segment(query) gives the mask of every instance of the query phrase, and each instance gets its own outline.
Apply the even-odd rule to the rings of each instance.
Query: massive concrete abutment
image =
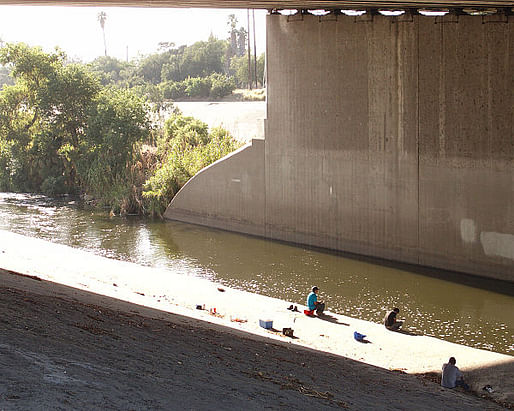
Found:
[[[408,14],[398,18],[376,15],[360,17],[295,15],[291,16],[269,15],[267,23],[268,114],[264,147],[254,145],[213,166],[181,190],[164,215],[168,218],[197,223],[288,241],[514,281],[514,69],[514,17],[501,14],[486,17],[449,15],[441,19]]]

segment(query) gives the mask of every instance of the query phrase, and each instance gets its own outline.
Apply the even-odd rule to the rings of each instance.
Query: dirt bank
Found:
[[[287,408],[300,410],[316,408],[379,409],[443,409],[449,406],[454,409],[493,409],[500,408],[489,402],[457,391],[441,389],[438,385],[407,374],[389,371],[334,355],[269,340],[191,318],[155,310],[59,285],[13,275],[2,271],[0,275],[0,307],[2,314],[0,340],[0,409],[138,409],[253,409],[257,410]]]

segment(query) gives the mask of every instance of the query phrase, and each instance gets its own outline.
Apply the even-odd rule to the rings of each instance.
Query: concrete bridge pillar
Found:
[[[270,15],[267,21],[268,114],[264,149],[252,151],[260,157],[250,164],[263,164],[263,173],[245,174],[249,184],[263,189],[244,205],[252,210],[238,216],[232,212],[227,220],[220,202],[201,207],[216,211],[207,216],[199,210],[197,222],[288,241],[514,281],[514,69],[514,16],[448,16],[443,19],[413,15],[394,18],[377,15],[355,18],[346,16]],[[195,222],[182,216],[196,212],[193,191],[182,190],[165,213],[170,218]],[[208,186],[197,181],[200,190],[216,190],[245,171],[212,166]],[[241,185],[237,197],[239,201],[250,192]],[[228,193],[224,201],[231,202],[233,191]]]

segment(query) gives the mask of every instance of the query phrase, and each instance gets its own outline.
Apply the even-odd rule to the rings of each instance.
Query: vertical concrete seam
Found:
[[[444,70],[445,64],[445,50],[444,35],[445,25],[439,25],[440,39],[440,50],[439,73],[439,98],[438,129],[439,133],[438,138],[438,146],[437,161],[439,162],[445,156],[446,150],[445,137],[446,129],[445,131],[446,119],[446,97],[445,74]]]
[[[417,69],[416,102],[416,108],[417,124],[416,131],[417,165],[417,249],[416,256],[417,264],[420,264],[420,39],[419,41],[420,33],[420,21],[419,16],[417,16],[418,24],[415,25],[416,29],[417,57],[417,64],[416,71]]]
[[[485,122],[487,125],[487,154],[489,157],[488,165],[491,170],[493,167],[492,142],[493,136],[493,119],[492,121],[493,113],[492,107],[493,105],[493,97],[491,92],[493,79],[492,78],[493,65],[492,60],[493,58],[491,48],[494,47],[494,35],[489,36],[483,22],[482,29],[482,33],[484,37],[483,41],[485,46],[485,51],[487,55],[487,84],[484,91],[487,95],[487,117]]]
[[[263,171],[264,186],[263,188],[264,194],[263,229],[262,231],[264,238],[269,238],[268,219],[268,211],[267,194],[269,187],[267,179],[267,154],[269,139],[267,140],[269,136],[269,98],[270,94],[269,74],[269,70],[268,66],[269,62],[270,46],[270,40],[269,40],[271,21],[271,15],[269,12],[266,16],[265,24],[266,36],[265,70],[266,98],[266,116],[264,126]]]

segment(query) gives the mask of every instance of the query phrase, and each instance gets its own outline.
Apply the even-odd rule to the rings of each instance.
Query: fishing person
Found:
[[[310,311],[310,315],[312,315],[315,310],[317,315],[318,315],[322,314],[325,308],[325,303],[322,301],[318,301],[319,288],[316,286],[314,286],[309,294],[307,298],[307,302],[308,310]]]
[[[384,318],[384,325],[388,330],[395,331],[399,331],[403,324],[403,321],[397,321],[397,314],[399,313],[399,309],[395,307],[395,308],[387,313]]]

